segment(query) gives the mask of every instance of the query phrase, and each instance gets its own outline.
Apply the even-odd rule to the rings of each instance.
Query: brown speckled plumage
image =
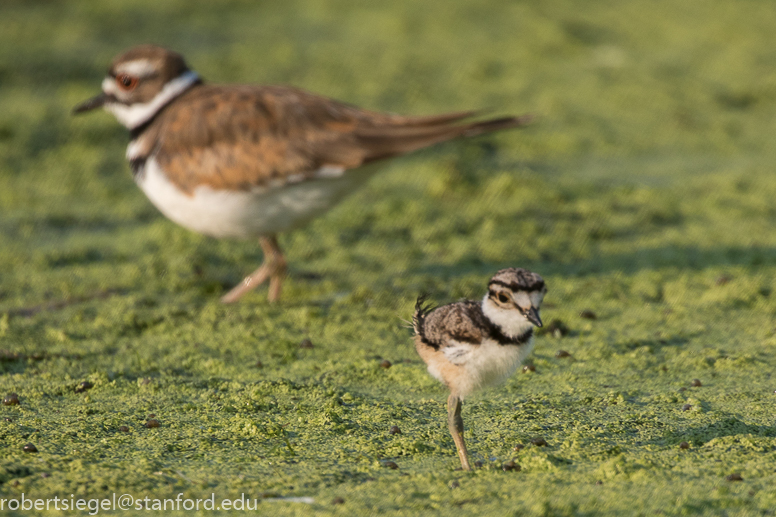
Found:
[[[423,305],[424,297],[418,299],[413,317],[413,326],[416,334],[423,343],[437,350],[443,347],[451,340],[473,344],[480,344],[484,338],[489,338],[503,345],[518,345],[526,342],[532,335],[532,329],[528,330],[525,334],[512,338],[506,335],[483,315],[481,303],[476,301],[468,300],[457,302],[432,309]]]
[[[507,268],[499,271],[493,276],[489,282],[489,289],[495,285],[506,287],[513,291],[523,290],[524,291],[536,291],[541,290],[544,286],[544,281],[540,275],[522,268]]]

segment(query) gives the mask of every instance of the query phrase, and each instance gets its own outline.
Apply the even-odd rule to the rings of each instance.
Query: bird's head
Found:
[[[484,298],[482,304],[484,314],[507,334],[513,336],[520,335],[534,326],[541,327],[540,308],[547,290],[545,283],[541,276],[537,274],[522,268],[509,268],[498,271],[490,280],[488,286],[488,292]]]
[[[119,122],[129,129],[137,128],[149,120],[169,102],[193,85],[200,82],[198,75],[189,69],[181,55],[161,47],[150,45],[142,45],[133,48],[116,57],[102,83],[102,93],[74,107],[73,113],[78,114],[102,107],[113,114]]]

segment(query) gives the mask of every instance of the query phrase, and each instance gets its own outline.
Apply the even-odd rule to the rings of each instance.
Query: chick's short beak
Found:
[[[74,107],[72,112],[74,115],[89,111],[101,107],[106,103],[107,97],[105,93],[100,93],[100,94],[90,99],[85,101]]]
[[[525,314],[525,316],[531,323],[537,327],[542,327],[543,325],[539,314],[539,310],[533,307],[531,307]]]

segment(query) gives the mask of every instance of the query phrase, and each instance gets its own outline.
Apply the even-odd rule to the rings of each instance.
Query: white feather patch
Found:
[[[139,139],[132,140],[129,144],[126,151],[126,158],[130,161],[143,155],[143,143],[141,138],[137,138]]]
[[[526,292],[521,291],[513,294],[512,293],[512,297],[519,308],[526,310],[531,307],[531,300]]]
[[[472,354],[479,345],[475,345],[468,343],[451,340],[442,350],[443,353],[449,362],[455,365],[460,366],[466,364]]]
[[[101,87],[103,92],[109,95],[118,96],[120,91],[116,83],[116,80],[112,77],[105,77],[102,82]]]
[[[179,95],[198,80],[198,75],[192,70],[167,83],[159,93],[149,102],[126,105],[119,103],[105,103],[105,109],[113,114],[121,124],[130,129],[134,129],[148,120],[163,106],[175,97]],[[115,82],[106,78],[103,82],[103,92],[119,96]]]
[[[281,232],[301,226],[329,209],[369,178],[376,168],[371,165],[335,179],[311,180],[293,184],[285,183],[278,188],[256,188],[249,191],[216,190],[204,185],[199,186],[190,194],[183,192],[167,178],[154,158],[150,158],[135,175],[137,183],[154,205],[171,220],[191,230],[215,237],[253,237]]]
[[[156,67],[147,59],[140,59],[120,64],[116,68],[116,72],[138,77],[148,76],[156,71]]]
[[[478,389],[499,384],[514,373],[517,368],[533,349],[533,337],[528,342],[522,345],[502,345],[495,341],[486,338],[478,345],[456,342],[452,343],[454,358],[447,357],[452,363],[462,367],[465,371],[456,386],[458,395],[463,398]],[[443,353],[448,356],[446,348]]]
[[[324,165],[315,172],[315,178],[334,178],[342,176],[345,172],[345,168],[340,166]]]

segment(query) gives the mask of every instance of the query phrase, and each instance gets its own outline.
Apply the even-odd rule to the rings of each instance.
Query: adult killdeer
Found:
[[[157,46],[145,45],[132,48],[115,58],[102,85],[102,93],[74,108],[76,114],[103,107],[130,130],[131,139],[126,152],[135,180],[154,205],[171,220],[187,228],[214,237],[259,237],[264,254],[264,264],[221,299],[230,303],[269,279],[269,300],[278,299],[287,265],[275,235],[296,228],[319,216],[364,182],[375,169],[367,165],[461,136],[471,136],[524,125],[530,117],[509,117],[477,122],[460,122],[476,114],[470,111],[418,118],[372,112],[288,86],[206,85],[179,54]]]
[[[488,292],[480,302],[466,300],[431,309],[425,305],[423,297],[418,299],[413,319],[416,350],[427,365],[430,374],[445,384],[450,390],[448,401],[448,424],[464,470],[470,470],[465,442],[463,436],[464,429],[461,414],[461,402],[468,395],[479,388],[498,384],[512,374],[533,348],[533,326],[542,327],[539,310],[547,289],[540,275],[521,268],[510,268],[498,271],[489,281]]]

